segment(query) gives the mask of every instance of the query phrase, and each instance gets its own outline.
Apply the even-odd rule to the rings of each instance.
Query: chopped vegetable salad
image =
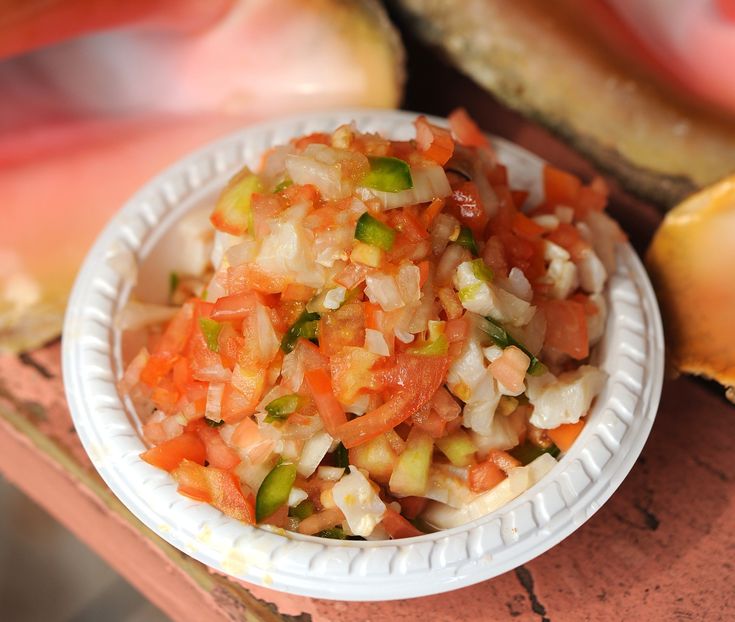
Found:
[[[599,178],[586,185],[570,174],[546,165],[543,202],[527,207],[528,193],[509,186],[508,170],[498,162],[492,145],[463,110],[457,110],[444,129],[418,116],[414,140],[397,141],[344,124],[333,132],[306,135],[265,152],[257,172],[244,167],[221,192],[210,218],[217,233],[194,238],[213,259],[201,274],[171,274],[171,320],[161,323],[161,308],[157,306],[147,323],[147,343],[130,362],[119,385],[141,414],[148,448],[142,460],[171,473],[183,495],[208,503],[237,520],[337,539],[405,538],[462,524],[496,509],[538,481],[579,436],[592,403],[606,382],[606,374],[588,363],[590,350],[602,337],[606,321],[605,283],[615,264],[615,244],[623,235],[603,211],[608,190]],[[200,255],[203,248],[181,249]]]

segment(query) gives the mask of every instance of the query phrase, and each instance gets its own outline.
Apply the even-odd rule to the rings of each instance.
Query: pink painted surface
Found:
[[[685,378],[666,383],[661,409],[651,437],[639,461],[619,490],[595,516],[558,546],[519,569],[483,583],[443,595],[399,602],[349,604],[292,596],[249,585],[234,596],[219,583],[212,593],[191,579],[177,558],[162,553],[153,534],[141,535],[130,518],[101,498],[1,418],[0,471],[83,539],[175,620],[201,620],[202,611],[208,611],[209,619],[235,619],[248,608],[262,620],[273,616],[256,598],[275,605],[282,615],[308,614],[316,622],[349,617],[355,620],[409,620],[419,617],[434,621],[506,619],[529,620],[619,620],[727,619],[729,609],[735,605],[731,582],[732,552],[735,548],[735,464],[730,458],[735,429],[735,417],[731,407],[709,385]],[[64,406],[58,364],[59,348],[57,344],[31,355],[53,376],[45,379],[35,368],[10,357],[0,358],[0,377],[3,405],[22,414],[73,455],[87,469],[92,469],[79,448]],[[241,607],[234,607],[232,598],[240,598]]]

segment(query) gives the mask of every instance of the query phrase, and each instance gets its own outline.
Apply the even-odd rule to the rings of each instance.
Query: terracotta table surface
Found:
[[[173,619],[182,621],[225,620],[496,620],[735,620],[735,591],[732,583],[735,543],[735,463],[731,454],[735,436],[735,412],[714,386],[688,377],[666,382],[656,424],[641,457],[619,490],[591,519],[559,545],[518,569],[477,585],[441,595],[405,601],[376,603],[344,603],[290,596],[229,580],[176,550],[148,530],[120,504],[96,474],[77,439],[63,398],[59,342],[20,357],[0,356],[0,472],[64,524]],[[588,176],[592,172],[587,164],[537,128],[501,108],[462,77],[435,61],[411,62],[406,108],[441,114],[462,103],[489,130],[512,139],[556,163]],[[616,190],[612,213],[620,220],[638,250],[644,249],[660,217],[655,208],[638,203]]]

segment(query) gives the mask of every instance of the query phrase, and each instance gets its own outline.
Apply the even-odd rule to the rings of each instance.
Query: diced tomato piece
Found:
[[[414,124],[416,128],[416,140],[419,151],[426,157],[434,161],[443,166],[452,157],[454,150],[454,143],[450,131],[429,123],[425,116],[421,115],[416,120]]]
[[[519,211],[525,203],[529,195],[529,191],[515,190],[511,190],[511,195],[514,205]]]
[[[444,333],[448,341],[451,343],[465,340],[469,333],[469,320],[465,317],[459,317],[461,318],[452,319],[446,322]]]
[[[316,208],[320,199],[319,190],[313,184],[294,184],[286,188],[282,193],[282,195],[289,206],[292,206],[298,204],[309,204]]]
[[[581,187],[581,183],[579,179],[572,174],[554,167],[547,164],[543,170],[543,177],[545,201],[552,205],[564,205],[573,206]]]
[[[448,117],[450,127],[458,142],[464,146],[473,147],[489,147],[489,141],[469,115],[464,108],[456,108]]]
[[[443,209],[446,202],[444,198],[436,198],[429,204],[421,214],[420,218],[425,228],[428,230],[436,217]]]
[[[521,462],[505,451],[499,450],[490,451],[489,458],[496,466],[507,474],[512,469],[521,466]]]
[[[446,434],[447,428],[447,421],[439,416],[435,411],[426,409],[426,413],[420,411],[412,416],[413,426],[422,430],[435,439],[441,438]]]
[[[547,300],[540,304],[546,316],[547,326],[544,345],[567,354],[573,358],[579,360],[586,358],[589,353],[589,343],[584,304],[571,300]]]
[[[513,217],[512,229],[515,234],[520,237],[533,240],[539,238],[546,230],[521,212],[516,212]]]
[[[476,239],[482,239],[485,228],[488,222],[488,215],[483,206],[477,186],[473,181],[464,181],[453,189],[452,193],[446,200],[446,210],[471,229]]]
[[[265,387],[266,369],[261,366],[253,366],[237,365],[232,374],[231,385],[225,385],[222,401],[221,410],[222,418],[228,423],[238,422],[244,417],[254,413],[256,407],[262,396]]]
[[[222,364],[220,354],[210,349],[198,323],[192,334],[186,352],[189,362],[192,375],[196,380],[207,381],[226,381],[228,373]]]
[[[458,296],[453,287],[440,287],[437,293],[440,303],[446,314],[448,320],[451,321],[460,318],[464,311],[464,309]]]
[[[424,356],[402,353],[397,356],[395,368],[387,376],[396,389],[392,397],[378,408],[339,426],[335,435],[341,439],[346,448],[354,447],[392,429],[410,417],[428,403],[444,381],[449,364],[449,357],[441,356]]]
[[[307,339],[299,338],[294,351],[300,365],[302,365],[304,370],[307,371],[314,369],[324,369],[328,368],[329,359],[320,352],[318,347]]]
[[[365,320],[365,328],[369,328],[375,330],[382,330],[383,314],[382,308],[378,304],[367,301],[362,303],[363,307],[363,312]]]
[[[341,285],[349,290],[352,289],[364,281],[368,273],[373,269],[364,264],[358,263],[349,263],[334,279],[337,284]]]
[[[319,324],[319,348],[322,353],[328,356],[334,355],[347,346],[363,346],[365,339],[365,320],[361,303],[347,303],[338,309],[322,315]]]
[[[506,474],[490,459],[470,467],[468,477],[468,483],[471,490],[476,493],[484,492],[494,487],[506,478]]]
[[[234,473],[213,467],[205,467],[188,460],[183,460],[179,466],[171,472],[179,487],[179,492],[196,500],[208,502],[228,516],[249,524],[255,524],[255,498],[251,491],[242,485]]]
[[[232,322],[241,320],[249,314],[253,313],[257,300],[256,294],[252,292],[246,292],[221,297],[215,301],[210,318],[219,322],[225,321]]]
[[[204,444],[206,451],[206,459],[209,465],[227,470],[231,469],[238,465],[241,461],[239,455],[227,445],[222,438],[218,429],[210,427],[202,418],[193,423],[196,433]]]
[[[181,393],[185,393],[187,390],[189,385],[193,380],[189,367],[188,359],[182,358],[178,358],[173,366],[172,380],[175,388]]]
[[[585,309],[585,313],[588,317],[597,315],[599,313],[599,309],[597,305],[593,302],[589,296],[581,292],[577,292],[568,299],[581,303]]]
[[[361,390],[370,388],[372,383],[372,375],[370,369],[380,356],[360,347],[346,346],[330,357],[329,364],[333,389],[340,402],[349,404],[354,401]]]
[[[282,212],[285,207],[284,203],[279,195],[273,194],[268,194],[254,193],[251,197],[251,209],[254,228],[253,234],[258,238],[261,239],[270,233],[268,222]]]
[[[442,386],[437,390],[432,399],[431,404],[432,409],[443,419],[446,421],[451,421],[457,418],[461,413],[461,408],[446,388]]]
[[[491,170],[487,173],[486,177],[489,183],[493,186],[508,186],[508,178],[507,167],[500,164],[496,164],[496,166]]]
[[[496,277],[506,278],[508,275],[508,263],[505,257],[505,249],[503,243],[496,234],[488,239],[482,252],[482,259],[487,265],[491,267]]]
[[[415,243],[429,238],[429,234],[418,216],[409,205],[400,210],[392,210],[388,215],[388,222],[391,227],[404,234],[408,242]]]
[[[222,322],[222,327],[219,333],[218,338],[219,353],[223,365],[228,369],[232,369],[237,362],[241,351],[243,350],[245,343],[243,336],[236,330],[230,322]]]
[[[514,394],[516,394],[524,389],[524,382],[526,371],[530,362],[530,357],[516,346],[509,346],[503,350],[501,355],[490,363],[488,369],[495,379]]]
[[[316,404],[318,412],[322,419],[326,430],[331,436],[336,437],[336,432],[339,427],[347,422],[346,415],[341,405],[337,400],[334,394],[330,377],[326,370],[322,368],[318,368],[305,371],[304,377],[308,388]]]
[[[194,303],[188,302],[183,305],[176,315],[172,318],[158,342],[156,347],[140,374],[140,381],[149,386],[153,386],[171,370],[178,356],[186,346],[192,332],[194,317]]]
[[[267,294],[281,293],[290,282],[287,277],[270,273],[253,262],[228,268],[227,275],[227,287],[228,293],[232,294],[249,291],[255,291]]]
[[[164,382],[170,386],[163,385],[160,381],[159,383],[153,390],[151,394],[151,399],[157,407],[160,410],[168,414],[172,413],[176,406],[180,397],[180,394],[170,382]]]
[[[607,203],[607,194],[601,192],[590,186],[582,186],[579,191],[575,201],[574,207],[577,218],[584,219],[590,211],[603,211]]]
[[[272,514],[261,520],[260,524],[265,524],[284,529],[287,527],[289,507],[286,503],[272,513]]]
[[[543,250],[543,240],[530,240],[519,237],[513,233],[507,232],[499,234],[499,238],[503,245],[508,262],[512,267],[516,267],[522,270],[528,280],[532,283],[542,276],[545,272],[545,268]]]
[[[311,144],[316,144],[331,145],[331,138],[330,134],[322,132],[315,132],[310,134],[297,138],[292,141],[294,145],[298,150],[302,150]]]
[[[203,465],[206,459],[206,452],[205,445],[196,433],[190,432],[185,432],[180,435],[149,449],[141,454],[141,458],[146,462],[156,467],[170,472],[177,467],[185,459]]]
[[[583,239],[578,229],[569,223],[560,223],[558,227],[547,235],[546,239],[566,249],[574,260],[580,260],[585,252],[590,249],[590,244]]]
[[[414,537],[425,535],[422,531],[419,530],[400,514],[391,508],[387,507],[381,523],[392,539],[396,539]]]
[[[575,423],[563,424],[554,429],[546,430],[547,435],[561,451],[565,452],[569,450],[584,427],[585,423],[585,419],[581,419]]]
[[[513,216],[518,212],[508,186],[498,186],[494,188],[498,202],[498,207],[495,216],[490,220],[488,228],[490,233],[497,234],[508,232],[512,226]]]
[[[267,440],[263,435],[260,430],[257,423],[248,417],[243,419],[237,426],[231,438],[231,444],[240,448],[245,448],[261,442]]]
[[[401,514],[406,518],[410,520],[414,519],[423,512],[428,502],[428,499],[424,497],[410,496],[409,496],[398,499],[398,501],[401,506]]]
[[[294,283],[289,283],[284,290],[281,297],[281,301],[290,301],[307,302],[314,296],[316,291],[314,288],[300,284]]]

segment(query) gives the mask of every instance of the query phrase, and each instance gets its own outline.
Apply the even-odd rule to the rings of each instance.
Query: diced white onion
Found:
[[[555,215],[561,223],[572,224],[574,217],[574,208],[567,206],[557,206],[555,209]]]
[[[533,221],[540,226],[548,230],[554,230],[559,227],[560,221],[557,216],[550,214],[542,214],[532,218]]]
[[[350,464],[350,473],[342,477],[332,488],[332,496],[336,505],[344,514],[348,525],[353,534],[366,537],[372,533],[375,527],[382,519],[386,510],[385,505],[364,475],[355,467]]]
[[[401,263],[396,278],[396,283],[401,297],[406,305],[411,305],[418,302],[421,296],[420,285],[420,271],[418,266],[408,262]]]
[[[287,503],[289,507],[295,507],[308,498],[308,494],[303,490],[296,487],[292,487],[289,495]]]
[[[345,287],[337,286],[327,291],[326,295],[325,295],[323,304],[326,309],[335,310],[341,306],[345,300],[347,291]]]
[[[269,315],[263,304],[258,303],[256,307],[257,333],[257,345],[259,356],[261,361],[270,361],[278,351],[280,346],[280,341],[273,326]]]
[[[377,330],[367,328],[365,331],[365,348],[372,353],[382,356],[390,356],[390,350],[383,333]]]
[[[441,212],[435,218],[432,224],[430,232],[431,238],[432,250],[435,255],[441,254],[446,248],[450,240],[456,238],[460,231],[460,223],[456,218],[449,214]]]
[[[575,262],[578,270],[579,284],[584,291],[590,293],[599,293],[602,291],[607,278],[607,272],[602,262],[597,255],[592,249],[585,249],[581,254],[580,258]]]
[[[562,247],[548,240],[544,240],[544,259],[547,261],[551,261],[555,259],[563,261],[567,261],[570,259],[570,255],[568,251]]]
[[[326,431],[322,431],[309,438],[304,445],[297,467],[297,472],[304,477],[307,478],[311,476],[317,468],[324,457],[330,449],[333,439]]]
[[[405,306],[405,304],[400,294],[394,277],[386,274],[379,273],[367,274],[365,292],[371,302],[380,305],[384,311],[392,311]]]
[[[517,297],[528,302],[532,301],[533,295],[532,286],[521,269],[517,267],[513,267],[510,271],[507,279],[503,281],[502,286],[508,291]]]
[[[344,475],[345,469],[341,467],[319,466],[317,470],[317,478],[327,481],[337,481]]]
[[[230,246],[224,251],[223,258],[227,263],[228,266],[239,266],[250,262],[256,257],[257,245],[255,240],[249,237],[244,239],[225,234],[221,235],[226,236],[230,239],[240,242]],[[213,265],[219,265],[218,262]]]
[[[119,388],[121,392],[128,393],[138,384],[141,372],[148,362],[149,356],[149,352],[144,346],[128,365],[120,382]]]
[[[210,383],[207,393],[205,409],[205,417],[211,421],[218,422],[222,420],[221,409],[221,404],[225,385],[222,383]]]
[[[576,423],[589,409],[592,401],[605,385],[607,374],[603,371],[588,365],[584,365],[573,371],[563,373],[557,378],[548,373],[540,377],[527,376],[528,389],[527,393],[530,402],[534,407],[530,421],[534,426],[544,429],[552,429],[567,423]]]

